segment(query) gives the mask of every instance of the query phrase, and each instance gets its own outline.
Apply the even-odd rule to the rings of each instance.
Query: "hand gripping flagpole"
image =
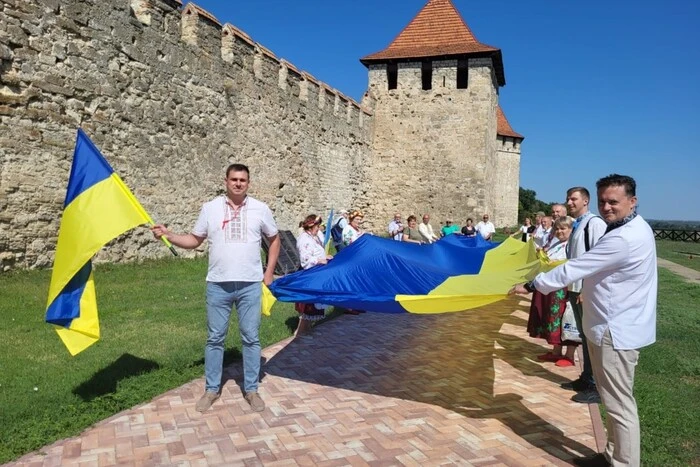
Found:
[[[116,180],[119,186],[130,200],[131,200],[135,208],[140,211],[144,218],[146,218],[151,226],[155,225],[155,223],[151,217],[136,199],[135,197],[124,183],[119,177],[116,177]],[[161,236],[160,238],[162,242],[166,245],[174,256],[179,256],[172,244],[165,236]]]

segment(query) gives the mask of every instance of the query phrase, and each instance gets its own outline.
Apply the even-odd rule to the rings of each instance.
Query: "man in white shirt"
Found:
[[[276,225],[269,207],[264,203],[247,195],[250,178],[248,166],[234,163],[227,168],[225,182],[226,194],[204,204],[191,234],[174,234],[161,224],[151,228],[156,238],[166,237],[173,245],[187,249],[197,248],[207,238],[209,242],[209,262],[206,293],[208,335],[205,351],[205,369],[206,385],[205,392],[194,408],[200,412],[207,411],[220,395],[223,366],[224,342],[227,334],[233,304],[236,308],[242,344],[245,398],[255,412],[262,412],[266,406],[257,392],[260,369],[261,350],[259,336],[262,290],[261,281],[268,285],[272,282],[281,244]],[[260,251],[262,234],[270,240],[266,269],[263,274]]]
[[[426,213],[423,215],[422,222],[418,228],[420,234],[423,239],[424,243],[429,243],[427,244],[433,243],[439,239],[434,233],[433,229],[429,222],[430,222],[430,215]]]
[[[536,228],[534,233],[532,234],[536,247],[541,248],[543,244],[542,242],[542,238],[544,234],[544,229],[542,226],[542,220],[545,216],[544,212],[538,211],[535,216],[535,224],[534,224]]]
[[[551,216],[554,222],[555,221],[560,217],[563,217],[567,215],[567,210],[566,206],[562,204],[557,203],[552,205],[552,211]]]
[[[394,219],[390,222],[388,227],[388,231],[393,240],[398,241],[402,241],[403,234],[404,228],[402,221],[401,214],[397,212],[394,216]]]
[[[551,216],[550,221],[550,227],[551,227],[558,218],[567,216],[567,208],[562,204],[552,204]],[[554,230],[550,228],[549,234],[548,238],[544,239],[543,248],[546,251],[555,246],[559,241],[554,234]]]
[[[585,312],[583,316],[583,330],[588,340],[589,355],[598,390],[607,413],[608,441],[604,452],[591,457],[574,459],[574,464],[581,466],[640,466],[640,431],[636,402],[633,395],[634,373],[639,357],[639,349],[655,342],[656,334],[657,270],[655,242],[652,229],[636,212],[636,183],[631,177],[614,174],[597,181],[598,209],[607,225],[606,232],[592,249],[547,273],[539,274],[531,283],[515,285],[509,293],[525,294],[536,290],[546,294],[584,278],[581,295]]]
[[[552,218],[548,216],[542,216],[540,223],[541,229],[535,232],[534,241],[537,249],[542,249],[546,245],[549,240],[552,230]]]
[[[592,248],[604,234],[607,226],[602,218],[593,214],[589,209],[590,193],[585,187],[574,187],[567,190],[567,205],[570,215],[575,219],[573,231],[567,244],[567,258],[572,259],[577,258]],[[585,333],[581,332],[583,351],[583,370],[578,379],[574,381],[562,384],[563,388],[577,391],[572,400],[583,403],[600,403],[600,397],[596,388],[590,361]],[[569,300],[571,304],[578,329],[583,330],[582,324],[583,308],[580,296],[583,281],[579,280],[569,285],[568,290]]]
[[[493,235],[495,232],[495,228],[494,223],[490,222],[488,214],[484,214],[481,221],[475,227],[477,232],[486,240],[491,240]]]

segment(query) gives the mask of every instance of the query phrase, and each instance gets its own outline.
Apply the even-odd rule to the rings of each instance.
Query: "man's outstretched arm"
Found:
[[[175,246],[185,249],[194,249],[201,245],[205,238],[197,236],[193,234],[176,234],[169,231],[163,224],[157,224],[150,228],[156,240],[164,237],[170,241]]]

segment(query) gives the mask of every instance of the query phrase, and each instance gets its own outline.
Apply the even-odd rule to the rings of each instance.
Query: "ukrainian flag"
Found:
[[[46,321],[55,326],[57,332],[71,354],[75,355],[96,342],[100,336],[95,291],[91,263],[91,258],[108,242],[134,227],[153,222],[128,188],[104,158],[86,134],[79,128],[77,138],[60,227],[46,310]]]
[[[327,255],[330,251],[331,237],[331,231],[333,222],[334,214],[334,210],[335,209],[331,208],[330,213],[327,220],[324,235],[324,248]]]
[[[269,308],[275,300],[286,302],[319,303],[353,309],[389,313],[447,313],[477,308],[506,298],[509,290],[514,284],[531,280],[537,273],[549,270],[561,263],[536,253],[533,242],[526,243],[510,238],[499,244],[487,241],[479,236],[470,238],[460,235],[450,235],[428,246],[396,241],[371,235],[363,235],[336,255],[327,265],[318,266],[279,278],[270,285],[265,302]]]

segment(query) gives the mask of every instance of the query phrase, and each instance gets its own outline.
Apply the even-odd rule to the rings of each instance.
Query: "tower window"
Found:
[[[387,66],[387,71],[388,89],[391,90],[397,89],[398,73],[398,65],[395,63],[388,63]]]
[[[458,59],[457,74],[457,89],[466,89],[468,86],[468,59]]]
[[[424,61],[421,68],[422,86],[422,90],[428,90],[432,89],[432,61]]]

